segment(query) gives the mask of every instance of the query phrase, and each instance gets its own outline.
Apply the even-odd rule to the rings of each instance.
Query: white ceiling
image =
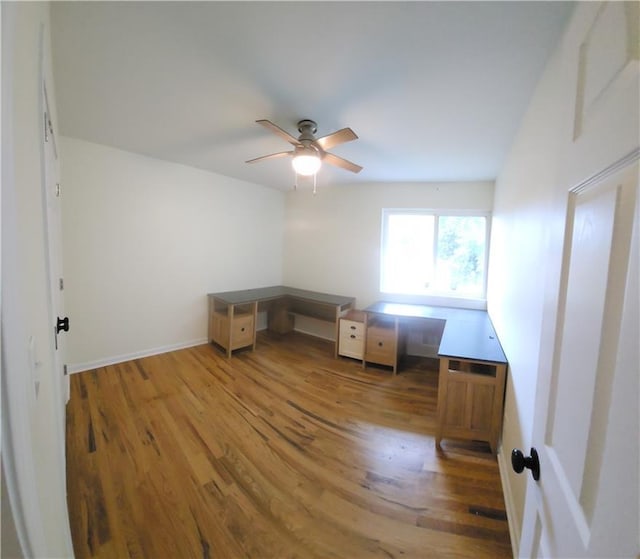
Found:
[[[491,180],[496,177],[544,64],[556,44],[571,9],[571,3],[553,2],[52,2],[52,37],[60,133],[278,188],[290,189],[294,180],[289,158],[246,165],[245,160],[291,148],[287,143],[254,122],[267,118],[297,137],[296,122],[306,117],[317,121],[319,137],[349,126],[360,138],[330,151],[365,167],[358,175],[324,165],[318,177],[319,183]]]

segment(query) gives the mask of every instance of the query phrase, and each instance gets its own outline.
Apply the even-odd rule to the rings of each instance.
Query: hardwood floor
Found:
[[[512,557],[497,464],[486,445],[443,441],[443,451],[434,448],[437,377],[437,362],[424,360],[407,363],[395,378],[386,368],[361,368],[360,363],[344,358],[335,360],[331,343],[295,333],[284,338],[260,332],[257,351],[237,352],[229,361],[217,347],[205,345],[76,374],[71,379],[71,398],[67,412],[67,465],[69,510],[76,557],[133,558],[345,558]]]

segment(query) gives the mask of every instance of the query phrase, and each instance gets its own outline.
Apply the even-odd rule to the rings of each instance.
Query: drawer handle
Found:
[[[352,334],[351,333],[350,338],[355,339],[356,337],[356,336]]]
[[[383,342],[378,342],[378,346],[381,347],[383,346]]]
[[[351,328],[350,329],[354,330],[357,328],[353,325],[349,327]]]
[[[242,327],[241,330],[241,332],[244,332],[245,331],[245,327]]]

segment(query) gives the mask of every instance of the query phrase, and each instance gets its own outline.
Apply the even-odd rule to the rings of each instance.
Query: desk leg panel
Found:
[[[235,306],[231,304],[227,306],[228,320],[228,326],[227,331],[228,329],[227,348],[227,358],[231,358],[233,349],[233,344],[232,346],[233,338],[233,322]]]
[[[446,415],[447,385],[447,378],[449,367],[449,358],[440,358],[438,393],[437,418],[436,429],[436,445],[439,449],[443,433],[444,419]]]
[[[507,365],[503,364],[498,364],[496,367],[495,399],[493,412],[491,433],[491,440],[489,441],[493,454],[496,455],[498,451],[498,445],[502,429],[504,408],[503,408],[505,391],[506,389],[506,375]]]
[[[258,315],[258,303],[256,300],[253,304],[253,330],[252,347],[252,351],[255,351],[256,346]]]

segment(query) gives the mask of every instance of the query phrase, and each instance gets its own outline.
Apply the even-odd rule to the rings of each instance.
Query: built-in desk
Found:
[[[398,346],[402,346],[402,322],[409,320],[436,320],[445,322],[438,350],[440,361],[436,442],[438,447],[443,437],[461,438],[469,440],[480,440],[488,442],[493,453],[497,453],[497,447],[501,430],[507,361],[489,317],[486,311],[434,306],[378,302],[365,309],[368,316],[367,323],[383,323],[384,319],[391,321],[388,327],[394,329]],[[394,373],[397,366],[397,361],[394,365]]]
[[[298,314],[333,323],[337,341],[339,321],[341,313],[354,307],[356,298],[323,293],[284,286],[273,286],[268,287],[208,294],[209,306],[209,341],[217,344],[227,351],[227,356],[231,357],[233,350],[250,346],[255,350],[256,338],[257,312],[267,311],[268,329],[280,333],[286,333],[294,329],[294,316]],[[337,356],[337,344],[334,355]]]

